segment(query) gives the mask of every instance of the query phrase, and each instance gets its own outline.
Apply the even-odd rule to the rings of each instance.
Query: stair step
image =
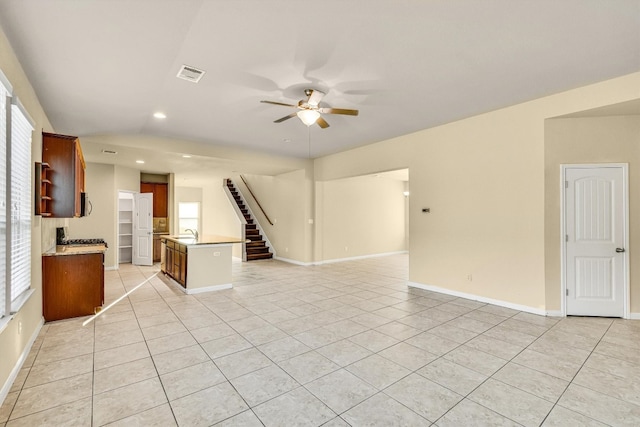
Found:
[[[257,225],[255,224],[246,224],[245,227],[245,229],[256,229]]]
[[[253,235],[246,235],[246,238],[252,241],[255,241],[262,240],[262,236],[260,234],[257,234]]]
[[[246,228],[245,231],[246,235],[257,235],[259,234],[259,230],[255,229],[256,228],[252,229]]]
[[[247,243],[246,244],[246,248],[255,247],[265,246],[266,242],[263,240],[253,240]]]
[[[260,247],[248,247],[246,251],[248,255],[249,254],[263,253],[267,253],[269,252],[269,248],[267,246],[264,246]]]
[[[270,259],[274,256],[273,255],[272,253],[262,253],[260,254],[247,254],[247,261],[258,260],[266,259]]]

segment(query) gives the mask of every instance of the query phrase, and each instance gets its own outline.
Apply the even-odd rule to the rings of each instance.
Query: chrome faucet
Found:
[[[194,237],[197,241],[198,239],[198,232],[197,230],[189,229],[185,229],[186,232],[190,232]]]

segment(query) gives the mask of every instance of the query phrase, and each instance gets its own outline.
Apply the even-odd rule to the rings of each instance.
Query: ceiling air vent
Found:
[[[102,149],[102,153],[107,154],[113,155],[117,154],[117,151],[110,150],[106,149]]]
[[[205,73],[205,71],[186,65],[182,65],[177,75],[177,77],[191,82],[198,83],[202,77]]]

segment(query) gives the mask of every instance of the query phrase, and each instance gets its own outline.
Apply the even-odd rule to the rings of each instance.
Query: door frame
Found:
[[[567,314],[566,302],[567,304],[566,292],[567,288],[566,275],[567,266],[566,251],[567,247],[565,237],[567,233],[566,214],[566,189],[565,185],[566,177],[566,171],[569,169],[588,169],[611,168],[622,168],[623,176],[623,191],[624,235],[624,243],[625,253],[622,255],[624,264],[623,269],[624,302],[623,300],[624,311],[623,318],[630,319],[630,285],[629,262],[629,252],[630,248],[629,237],[629,182],[628,163],[590,163],[588,164],[561,164],[560,183],[561,195],[560,199],[561,205],[560,209],[561,221],[561,231],[560,235],[561,245],[561,315],[566,318]]]

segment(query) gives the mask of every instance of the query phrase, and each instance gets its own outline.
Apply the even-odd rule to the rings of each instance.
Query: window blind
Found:
[[[8,106],[10,101],[8,90],[0,79],[0,318],[9,312],[8,302],[11,300],[7,298],[9,290],[6,285],[9,281],[7,275],[7,271],[6,267],[7,261],[7,207],[6,202],[7,190],[7,172],[6,163],[7,129]]]
[[[33,128],[31,122],[15,98],[11,107],[10,153],[11,159],[10,166],[11,220],[11,302],[15,301],[21,294],[30,288],[31,280],[31,229],[32,207],[31,184],[31,144]]]

